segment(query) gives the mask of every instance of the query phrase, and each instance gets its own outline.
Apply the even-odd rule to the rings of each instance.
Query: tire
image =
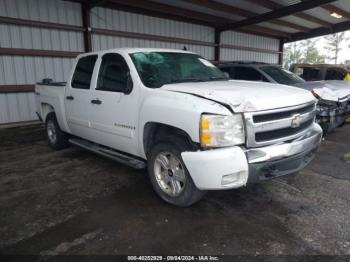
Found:
[[[157,144],[152,148],[148,157],[148,172],[153,188],[160,198],[161,198],[166,202],[179,207],[187,207],[192,205],[200,200],[204,196],[206,192],[198,189],[195,185],[187,169],[186,168],[181,156],[181,152],[184,152],[188,148],[184,142],[176,139],[172,139],[172,143],[168,142],[164,142]]]
[[[54,149],[57,150],[63,149],[69,146],[69,142],[68,141],[69,137],[66,133],[61,130],[58,124],[56,117],[54,113],[51,113],[47,116],[46,121],[46,132],[48,143],[49,146]]]

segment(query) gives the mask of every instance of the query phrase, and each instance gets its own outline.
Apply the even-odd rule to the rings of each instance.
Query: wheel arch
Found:
[[[148,122],[144,125],[143,134],[143,140],[142,138],[144,153],[146,158],[152,147],[156,144],[160,142],[171,142],[171,138],[176,137],[184,141],[188,145],[190,149],[194,151],[194,150],[199,149],[200,145],[192,140],[189,134],[185,131],[181,129],[174,126],[169,125],[158,122]]]
[[[46,123],[48,117],[51,113],[55,114],[55,110],[54,108],[51,104],[45,103],[41,103],[41,116],[44,122]]]

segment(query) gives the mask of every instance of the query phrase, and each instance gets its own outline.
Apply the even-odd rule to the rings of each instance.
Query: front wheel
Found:
[[[148,171],[152,185],[157,194],[165,201],[176,206],[185,207],[189,206],[199,201],[204,196],[205,192],[198,189],[194,184],[187,170],[181,157],[181,152],[186,150],[185,146],[181,146],[183,143],[160,143],[153,147],[148,158]]]

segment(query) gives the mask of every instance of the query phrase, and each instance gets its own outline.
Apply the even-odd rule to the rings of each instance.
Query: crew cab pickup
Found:
[[[77,58],[68,83],[55,83],[48,79],[36,85],[37,109],[38,115],[46,124],[48,143],[53,149],[62,149],[70,143],[92,151],[136,168],[148,168],[149,178],[156,193],[166,202],[179,206],[188,206],[200,200],[206,191],[239,188],[251,182],[256,182],[284,175],[295,174],[310,162],[321,140],[323,130],[315,122],[316,102],[311,93],[294,87],[281,88],[276,84],[229,80],[222,71],[200,56],[191,52],[165,49],[125,48],[81,54]]]

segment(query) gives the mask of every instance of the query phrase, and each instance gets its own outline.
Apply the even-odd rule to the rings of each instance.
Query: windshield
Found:
[[[166,84],[171,84],[185,82],[199,82],[221,80],[228,80],[224,73],[208,61],[196,54],[169,52],[137,52],[130,55],[133,62],[144,85],[151,88],[158,88]]]
[[[305,82],[303,79],[289,71],[278,67],[272,66],[267,66],[259,68],[267,74],[279,84],[292,85]]]

